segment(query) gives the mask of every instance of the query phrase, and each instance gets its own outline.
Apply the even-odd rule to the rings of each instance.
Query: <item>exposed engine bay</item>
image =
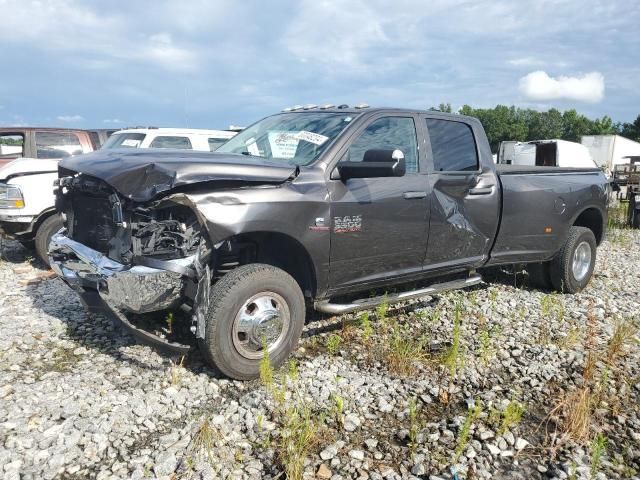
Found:
[[[57,208],[65,214],[69,237],[107,256],[112,260],[126,264],[144,264],[144,258],[163,260],[184,258],[194,255],[204,241],[201,225],[191,209],[167,200],[160,200],[143,205],[124,198],[105,182],[83,174],[60,178]]]

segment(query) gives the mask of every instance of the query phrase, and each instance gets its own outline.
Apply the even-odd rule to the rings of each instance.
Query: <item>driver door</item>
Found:
[[[406,164],[406,174],[400,177],[338,179],[329,181],[331,208],[331,244],[329,286],[330,291],[348,290],[354,286],[368,286],[390,278],[409,276],[421,272],[427,244],[427,230],[429,210],[428,181],[427,176],[421,172],[420,164],[422,144],[418,142],[415,117],[408,115],[385,115],[372,118],[354,137],[340,161],[362,162],[365,151],[374,149],[403,151]]]

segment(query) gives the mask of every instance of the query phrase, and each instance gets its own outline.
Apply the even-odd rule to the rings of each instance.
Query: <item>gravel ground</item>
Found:
[[[18,243],[6,243],[0,269],[0,469],[5,479],[106,478],[284,478],[283,465],[294,479],[297,462],[303,478],[344,479],[452,478],[455,471],[460,478],[640,478],[640,347],[638,340],[640,265],[640,232],[617,232],[599,249],[596,275],[584,294],[556,295],[529,288],[524,272],[491,272],[489,284],[359,316],[311,320],[294,360],[272,376],[266,367],[263,382],[229,382],[206,367],[196,352],[183,361],[162,355],[132,339],[100,316],[86,314],[76,297],[59,279],[39,278],[43,270]]]

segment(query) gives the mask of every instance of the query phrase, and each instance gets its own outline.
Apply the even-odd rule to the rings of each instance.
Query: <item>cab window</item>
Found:
[[[462,122],[428,118],[426,120],[431,146],[435,171],[478,171],[478,160],[476,146],[472,130],[468,124]]]
[[[36,142],[37,158],[50,159],[55,159],[64,158],[72,155],[83,154],[82,146],[77,135],[69,132],[58,132],[36,131]]]
[[[417,139],[414,121],[412,117],[390,117],[378,118],[371,123],[367,127],[352,144],[349,149],[348,155],[344,160],[353,161],[362,161],[366,151],[373,149],[394,150],[398,149],[403,152],[405,159],[407,173],[413,173],[418,172],[418,160]]]
[[[6,161],[16,159],[24,156],[24,135],[20,133],[0,133],[0,159]]]
[[[158,136],[150,143],[150,148],[182,149],[192,149],[191,143],[188,137],[180,136]]]

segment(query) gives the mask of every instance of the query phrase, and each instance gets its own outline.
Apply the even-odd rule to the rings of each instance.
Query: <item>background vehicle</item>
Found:
[[[82,130],[47,128],[18,128],[0,128],[0,234],[19,240],[28,247],[34,246],[41,259],[48,263],[47,247],[53,233],[63,227],[62,219],[56,214],[54,204],[53,183],[57,176],[57,163],[62,158],[92,151],[94,148],[88,133]]]
[[[640,143],[618,135],[595,135],[593,136],[583,136],[581,142],[589,151],[596,164],[604,170],[607,176],[611,176],[616,165],[625,164],[629,163],[629,156],[640,156]]]
[[[97,150],[102,147],[102,146],[110,136],[114,133],[118,131],[118,129],[94,129],[90,130],[86,130],[88,133],[92,142],[93,150]]]
[[[599,169],[494,165],[488,141],[479,120],[459,115],[400,109],[328,108],[306,107],[266,118],[242,131],[213,154],[150,150],[143,152],[104,150],[61,162],[57,207],[67,215],[66,232],[54,236],[49,250],[52,267],[81,297],[88,308],[111,315],[148,342],[184,353],[189,348],[137,328],[125,315],[172,309],[185,305],[192,309],[191,329],[207,359],[230,377],[244,379],[257,377],[265,346],[275,366],[282,363],[297,343],[305,318],[305,304],[325,313],[338,314],[372,307],[384,300],[405,300],[482,281],[476,270],[488,266],[526,262],[537,284],[571,293],[583,290],[590,280],[606,223],[607,180]],[[399,293],[370,297],[370,290],[387,291],[392,285],[422,282],[423,286]]]
[[[167,128],[135,128],[121,130],[112,135],[105,143],[102,148],[108,149],[113,148],[159,148],[186,149],[202,151],[213,151],[235,135],[236,131],[193,129]]]
[[[585,146],[578,143],[557,139],[551,140],[538,140],[526,142],[521,142],[511,141],[501,142],[498,155],[498,163],[505,164],[537,166],[570,167],[577,167],[592,168],[597,166],[591,156],[590,152]]]

